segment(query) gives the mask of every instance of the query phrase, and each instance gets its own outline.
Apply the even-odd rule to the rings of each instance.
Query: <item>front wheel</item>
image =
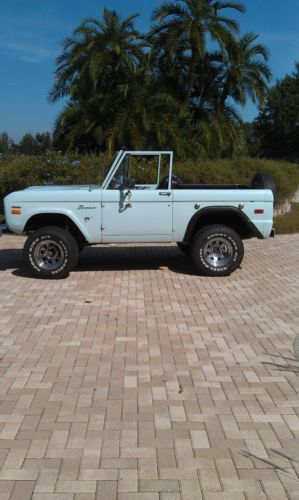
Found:
[[[79,256],[79,250],[78,243],[71,234],[62,228],[49,226],[40,229],[31,234],[26,241],[23,252],[24,260],[34,276],[39,278],[56,279],[67,277],[72,269],[76,266]]]
[[[195,266],[199,273],[206,276],[228,276],[240,266],[244,255],[244,248],[243,243],[239,235],[233,230],[226,226],[211,225],[201,229],[194,237],[190,249],[190,255]]]

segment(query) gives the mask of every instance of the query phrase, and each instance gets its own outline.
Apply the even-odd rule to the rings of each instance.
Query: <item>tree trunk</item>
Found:
[[[195,80],[196,60],[196,51],[194,47],[192,47],[191,60],[191,62],[189,74],[189,79],[187,87],[186,98],[186,104],[189,101],[191,96],[194,85]]]

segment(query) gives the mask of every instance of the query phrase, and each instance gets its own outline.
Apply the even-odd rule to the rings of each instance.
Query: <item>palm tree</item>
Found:
[[[56,79],[50,95],[52,102],[67,96],[67,105],[57,119],[54,136],[59,148],[100,151],[107,150],[111,153],[115,149],[124,145],[137,149],[166,148],[173,149],[181,155],[197,155],[214,156],[224,151],[232,151],[240,140],[241,121],[232,103],[244,105],[248,97],[261,103],[265,95],[270,74],[267,50],[256,41],[256,35],[248,34],[240,37],[238,33],[238,23],[224,13],[231,9],[241,13],[245,10],[240,3],[221,0],[170,0],[155,10],[153,16],[156,22],[148,36],[142,37],[135,27],[136,14],[122,20],[115,11],[104,9],[102,19],[87,19],[76,28],[71,37],[65,40],[62,53],[57,62]]]
[[[239,44],[239,50],[237,55],[229,57],[226,55],[224,58],[218,53],[218,59],[220,66],[219,73],[222,89],[220,95],[222,106],[230,96],[238,104],[245,106],[248,97],[255,103],[263,104],[267,94],[268,84],[271,78],[271,71],[268,64],[269,58],[269,53],[265,46],[259,43],[255,43],[259,35],[248,33],[240,37]]]
[[[84,20],[73,32],[73,36],[65,40],[62,53],[57,60],[56,78],[50,94],[50,100],[54,102],[63,97],[69,97],[67,105],[56,121],[55,131],[54,135],[60,145],[62,136],[68,149],[73,148],[79,144],[86,144],[87,148],[97,149],[104,147],[107,131],[113,122],[113,118],[119,107],[119,86],[131,80],[132,76],[143,63],[144,56],[143,51],[144,41],[139,33],[135,28],[134,23],[137,16],[133,15],[123,20],[115,11],[104,8],[102,20],[93,18]]]
[[[120,105],[108,134],[108,149],[111,151],[120,145],[125,144],[136,149],[158,149],[163,148],[175,150],[178,154],[183,154],[184,150],[182,139],[182,134],[184,123],[188,116],[188,110],[184,107],[166,90],[160,86],[159,79],[155,79],[151,74],[148,67],[144,67],[137,71],[130,82],[119,87],[120,93]]]
[[[244,8],[242,4],[235,2],[228,2],[220,0],[174,0],[169,2],[164,3],[154,11],[153,19],[156,23],[152,28],[150,35],[153,46],[162,45],[167,55],[171,58],[176,54],[179,48],[189,60],[189,66],[188,79],[186,87],[186,102],[190,99],[194,86],[196,67],[197,62],[204,59],[207,52],[207,45],[209,40],[215,41],[223,54],[227,49],[233,50],[235,36],[238,32],[238,24],[235,20],[224,16],[222,12],[228,9],[232,9],[240,12],[244,12]]]
[[[179,153],[183,153],[181,121],[187,112],[172,96],[159,87],[158,83],[149,72],[147,67],[143,67],[131,75],[131,80],[120,85],[113,95],[99,92],[82,103],[69,103],[56,120],[55,137],[59,143],[59,137],[64,136],[67,149],[74,149],[82,144],[86,144],[93,149],[105,149],[111,154],[116,149],[124,145],[129,148],[136,149],[164,148],[173,149]]]
[[[104,8],[102,21],[92,18],[86,19],[75,29],[72,37],[65,40],[62,53],[57,60],[56,78],[49,98],[53,102],[62,97],[68,96],[75,101],[88,96],[93,92],[101,89],[109,92],[116,82],[121,82],[126,73],[134,71],[139,65],[142,60],[144,42],[133,24],[138,15],[132,15],[122,21],[117,12]]]

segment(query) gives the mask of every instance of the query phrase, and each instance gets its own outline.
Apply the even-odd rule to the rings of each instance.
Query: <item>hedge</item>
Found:
[[[250,185],[255,174],[260,171],[265,171],[271,173],[276,181],[277,189],[277,203],[279,204],[284,201],[293,197],[299,186],[299,167],[293,164],[287,162],[272,160],[257,159],[242,157],[237,159],[208,160],[189,161],[179,162],[175,167],[175,173],[191,183],[213,183],[226,184],[232,183]]]
[[[13,191],[18,190],[34,185],[59,184],[100,184],[112,160],[107,155],[95,156],[87,155],[81,157],[75,154],[65,156],[57,152],[50,152],[42,156],[8,156],[0,158],[0,204],[5,195]],[[264,160],[242,157],[231,160],[227,159],[219,160],[189,160],[175,162],[174,172],[186,182],[195,183],[238,183],[250,185],[252,178],[257,171],[268,171],[273,175],[277,183],[278,197],[278,203],[291,198],[299,186],[299,168],[291,163],[279,161]]]

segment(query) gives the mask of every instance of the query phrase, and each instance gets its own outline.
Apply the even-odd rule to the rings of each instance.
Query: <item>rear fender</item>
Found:
[[[248,217],[241,209],[232,206],[232,207],[225,206],[221,207],[205,207],[194,214],[190,220],[185,233],[183,243],[189,243],[195,233],[203,227],[213,224],[225,225],[235,230],[239,234],[242,239],[246,239],[256,237],[260,239],[264,239],[263,235]]]

